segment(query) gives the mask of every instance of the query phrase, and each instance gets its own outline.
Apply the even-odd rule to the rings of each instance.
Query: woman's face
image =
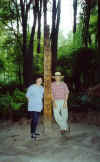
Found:
[[[42,78],[37,78],[36,80],[36,84],[41,85],[42,83]]]

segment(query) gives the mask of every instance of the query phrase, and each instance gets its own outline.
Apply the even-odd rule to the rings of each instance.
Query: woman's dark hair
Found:
[[[43,75],[37,75],[33,77],[34,81],[34,83],[35,83],[37,79],[42,78],[43,80]]]
[[[27,84],[27,88],[28,87],[33,84],[35,84],[37,79],[42,78],[43,81],[43,75],[34,75],[33,78],[32,82],[31,80],[29,84]]]

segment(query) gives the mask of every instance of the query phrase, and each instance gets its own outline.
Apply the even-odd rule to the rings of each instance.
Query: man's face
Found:
[[[41,85],[42,83],[42,78],[38,78],[36,81],[37,84]]]
[[[61,77],[60,76],[56,76],[55,79],[57,81],[61,81]]]

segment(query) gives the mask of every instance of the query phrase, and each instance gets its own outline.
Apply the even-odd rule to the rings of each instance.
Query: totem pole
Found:
[[[45,29],[46,29],[45,31],[44,46],[44,90],[45,88],[44,93],[44,118],[48,120],[52,120],[52,112],[51,97],[51,48],[50,39],[49,26],[47,25]]]

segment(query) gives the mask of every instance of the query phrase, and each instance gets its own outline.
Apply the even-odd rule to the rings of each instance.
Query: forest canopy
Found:
[[[51,46],[52,56],[52,74],[57,70],[61,71],[65,76],[65,80],[67,79],[77,88],[77,84],[79,84],[81,88],[81,84],[83,84],[87,87],[94,84],[100,80],[98,75],[100,67],[99,63],[100,33],[100,20],[99,22],[100,14],[100,2],[95,0],[73,0],[73,31],[70,31],[68,35],[64,35],[60,29],[61,14],[62,10],[61,4],[63,0],[16,0],[1,0],[0,3],[0,72],[1,84],[3,83],[7,84],[13,81],[21,86],[25,85],[25,86],[29,85],[32,81],[35,75],[43,72],[44,45],[45,33],[45,29],[48,22],[48,14],[51,14],[50,31]],[[84,62],[82,65],[83,59],[86,64],[86,68],[84,68]],[[80,72],[78,69],[80,64]],[[66,12],[64,16],[66,16]],[[79,62],[79,64],[76,63]]]

